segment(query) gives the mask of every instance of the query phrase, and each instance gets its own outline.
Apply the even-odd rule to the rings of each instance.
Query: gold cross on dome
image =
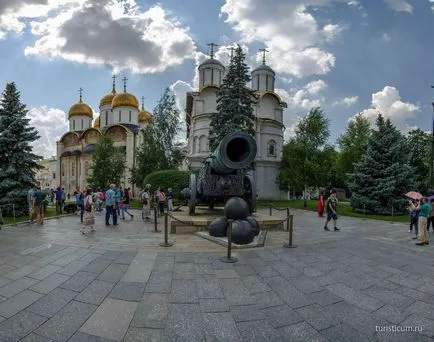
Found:
[[[82,102],[82,96],[83,88],[80,87],[79,90],[79,102]]]
[[[214,47],[217,47],[218,45],[213,43],[209,43],[206,45],[210,46],[210,58],[213,59],[214,57]]]
[[[124,92],[126,92],[126,83],[128,79],[124,76],[123,80],[124,86]]]

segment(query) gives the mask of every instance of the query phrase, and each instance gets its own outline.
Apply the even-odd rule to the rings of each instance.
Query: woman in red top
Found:
[[[319,196],[318,200],[317,209],[319,217],[323,217],[324,211],[324,197],[322,193]]]

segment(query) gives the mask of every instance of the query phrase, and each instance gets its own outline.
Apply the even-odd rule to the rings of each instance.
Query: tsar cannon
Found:
[[[248,172],[250,168],[253,168],[253,164],[257,151],[257,147],[255,139],[249,134],[242,132],[235,132],[227,135],[223,138],[218,146],[209,157],[205,159],[203,165],[198,174],[192,173],[190,176],[189,188],[185,188],[182,192],[184,198],[188,199],[189,214],[194,215],[197,204],[204,204],[212,208],[217,204],[225,204],[228,199],[232,197],[242,197],[248,202],[250,214],[255,211],[256,205],[256,185],[254,179]]]

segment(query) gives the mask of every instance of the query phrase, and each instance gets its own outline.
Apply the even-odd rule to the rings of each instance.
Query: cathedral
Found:
[[[283,195],[276,182],[282,157],[283,139],[283,133],[285,128],[283,124],[283,111],[287,105],[275,92],[275,72],[265,62],[265,50],[263,50],[264,55],[262,63],[251,72],[251,87],[256,93],[258,101],[254,106],[256,140],[258,149],[253,174],[256,183],[258,199],[282,199]],[[225,67],[219,60],[215,59],[212,50],[210,57],[198,66],[199,76],[199,87],[197,91],[187,93],[186,104],[186,113],[188,148],[188,164],[191,169],[197,169],[201,167],[203,161],[211,152],[208,146],[208,134],[210,127],[211,118],[217,110],[216,91],[222,83],[225,75]]]
[[[137,150],[142,141],[143,137],[139,132],[148,125],[152,123],[152,114],[144,109],[143,98],[141,108],[137,99],[134,95],[127,92],[126,87],[127,78],[123,78],[124,86],[123,92],[116,92],[114,75],[112,91],[100,99],[99,110],[99,116],[93,121],[94,114],[91,108],[83,101],[81,88],[79,101],[70,108],[68,112],[69,130],[57,142],[57,160],[56,171],[61,186],[65,188],[65,192],[71,194],[78,188],[83,188],[88,184],[87,179],[90,175],[92,154],[101,136],[107,134],[111,135],[114,141],[114,145],[125,151],[126,155],[126,170],[122,186],[131,187],[134,192],[134,187],[129,181],[130,176],[129,170],[134,167]]]

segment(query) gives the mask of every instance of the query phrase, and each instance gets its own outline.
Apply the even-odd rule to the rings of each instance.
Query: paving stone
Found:
[[[147,281],[145,292],[158,293],[170,293],[172,288],[172,282],[173,272],[169,271],[161,270],[153,270],[150,275],[148,282]]]
[[[302,292],[293,286],[286,280],[281,277],[273,277],[267,279],[267,284],[292,308],[296,308],[301,307],[312,304],[314,302]]]
[[[38,268],[34,266],[30,265],[25,265],[10,272],[3,275],[6,278],[8,278],[12,280],[16,280],[30,274],[31,273],[37,270],[38,270]]]
[[[243,340],[246,341],[250,341],[261,342],[282,341],[282,336],[278,330],[274,329],[272,325],[266,320],[261,321],[243,322],[237,323],[237,327],[239,330]]]
[[[315,267],[305,267],[307,268],[303,268],[302,273],[307,276],[310,277],[315,277],[324,275],[324,272],[320,270],[315,269]]]
[[[394,324],[398,324],[410,315],[411,313],[406,312],[404,309],[395,307],[393,305],[387,304],[376,311],[374,312],[378,315],[382,317],[388,321]]]
[[[282,277],[286,279],[294,277],[297,277],[302,275],[301,271],[293,267],[291,267],[288,263],[281,261],[283,262],[278,262],[273,265],[272,268],[278,272]]]
[[[141,298],[145,289],[146,284],[137,282],[126,282],[120,281],[116,285],[111,292],[108,297],[121,300],[130,301],[140,301]]]
[[[234,321],[232,317],[229,313],[205,313],[203,317],[205,336],[206,341],[241,341],[241,336]]]
[[[368,311],[373,311],[379,308],[384,305],[384,304],[379,301],[378,300],[364,294],[356,291],[342,284],[333,284],[326,287],[332,293],[342,298],[348,302]]]
[[[98,277],[99,281],[100,280],[112,282],[117,282],[122,279],[124,275],[128,268],[128,266],[127,265],[119,264],[115,264],[111,263]],[[129,281],[127,280],[122,280],[125,281]]]
[[[89,262],[81,260],[77,260],[70,263],[57,272],[58,273],[71,276],[74,275],[85,268],[88,264]]]
[[[256,271],[254,270],[252,266],[248,265],[236,265],[235,264],[234,269],[241,277],[247,276],[256,275]]]
[[[18,294],[4,301],[0,302],[0,316],[4,317],[9,318],[13,316],[38,300],[42,297],[42,294],[37,293],[29,290],[24,290]]]
[[[56,288],[51,292],[47,295],[43,297],[28,307],[27,310],[36,314],[46,317],[50,318],[57,312],[60,310],[75,297],[77,296],[77,292],[72,291],[60,288]]]
[[[304,320],[297,312],[286,305],[281,305],[279,306],[275,306],[263,309],[265,316],[274,328],[280,328],[292,324],[298,323]]]
[[[110,282],[107,282],[99,280],[94,280],[91,284],[86,287],[76,298],[76,300],[82,302],[96,305],[100,305],[103,301],[106,296],[110,293],[114,286],[114,283]]]
[[[35,279],[24,277],[23,277],[8,284],[0,289],[0,296],[2,296],[8,298],[12,297],[26,289],[27,289],[37,283],[39,282]]]
[[[432,338],[429,337],[421,334],[417,332],[409,332],[401,331],[399,332],[378,332],[376,335],[376,339],[381,342],[409,342],[407,341],[416,342],[425,342],[432,341]]]
[[[254,265],[252,266],[255,271],[260,277],[265,278],[278,276],[281,274],[271,267],[267,265],[262,266],[258,265]]]
[[[6,285],[11,283],[12,281],[13,280],[0,276],[0,288]]]
[[[195,279],[196,277],[196,268],[195,264],[189,263],[175,263],[173,271],[173,279],[183,279],[187,280],[190,279]]]
[[[235,270],[231,269],[224,269],[220,270],[216,270],[215,273],[216,278],[221,278],[223,279],[228,278],[239,278],[239,276],[236,272]]]
[[[378,340],[371,334],[366,332],[364,333],[358,330],[347,324],[341,324],[321,331],[321,335],[327,338],[329,341],[338,342],[358,341],[363,342],[373,342]]]
[[[201,312],[206,313],[229,312],[229,307],[224,299],[200,299],[199,301]]]
[[[258,308],[258,309],[262,309],[271,307],[278,306],[285,304],[283,300],[274,292],[273,291],[269,291],[269,292],[256,293],[252,294],[253,299],[255,304]]]
[[[341,322],[332,316],[329,316],[327,312],[320,306],[316,304],[308,306],[297,309],[297,313],[308,323],[317,330],[322,330],[338,324]]]
[[[164,341],[187,341],[192,342],[205,340],[204,324],[200,310],[199,304],[172,304],[169,313],[167,321],[167,327],[165,330]]]
[[[121,254],[120,252],[114,251],[105,251],[101,256],[102,258],[110,260],[114,260],[120,256]]]
[[[216,271],[211,264],[196,264],[195,267],[195,273],[201,275],[215,275],[216,273]]]
[[[423,317],[417,314],[413,314],[399,324],[401,325],[399,326],[408,327],[422,327],[422,331],[420,333],[427,336],[432,337],[430,338],[434,337],[434,320]]]
[[[113,261],[100,257],[98,257],[83,268],[83,271],[94,273],[96,273],[98,274],[103,272]]]
[[[280,331],[284,341],[292,341],[296,342],[298,341],[303,342],[307,341],[312,342],[325,342],[329,340],[323,336],[309,325],[304,322],[296,324],[287,326],[278,330]]]
[[[217,281],[213,280],[214,279],[198,278],[200,279],[196,279],[197,287],[197,293],[199,298],[224,298],[224,296],[222,290],[219,285]]]
[[[403,276],[399,275],[393,275],[393,276],[386,279],[389,281],[395,283],[411,288],[417,288],[425,283],[423,279],[415,280],[408,277]]]
[[[153,328],[158,329],[166,327],[166,323],[168,315],[169,307],[169,295],[152,293],[152,294],[145,293],[135,312],[131,325],[132,327]]]
[[[316,282],[312,281],[312,278],[306,276],[300,275],[302,276],[292,278],[290,281],[291,284],[298,289],[304,293],[311,293],[320,291],[324,289],[324,287],[320,285]]]
[[[133,261],[137,254],[137,252],[121,252],[120,254],[113,262],[118,264],[122,264],[129,265]]]
[[[97,336],[93,335],[91,335],[78,331],[67,341],[70,342],[113,342],[113,340],[111,340]]]
[[[165,256],[161,256],[159,255],[155,260],[153,270],[168,271],[173,271],[174,266],[175,262],[175,257]]]
[[[195,280],[183,279],[174,279],[172,283],[172,290],[171,303],[199,303],[199,299],[198,295],[197,284]]]
[[[0,341],[18,341],[45,322],[46,318],[37,315],[30,312],[24,310],[12,317],[7,320],[0,323]]]
[[[243,283],[247,288],[251,294],[256,293],[271,291],[271,288],[267,285],[263,279],[258,276],[250,275],[252,276],[245,276],[241,278]]]
[[[29,289],[43,294],[46,294],[50,292],[62,284],[69,279],[69,276],[55,273],[49,276],[43,280],[30,287]]]
[[[130,302],[108,298],[106,298],[91,317],[86,322],[80,329],[80,332],[86,333],[117,341],[122,341],[132,319],[138,303]]]
[[[54,341],[48,338],[32,333],[31,333],[24,338],[19,341],[22,342],[54,342]]]
[[[219,283],[222,290],[225,298],[229,306],[244,305],[250,305],[255,304],[253,296],[251,295],[249,291],[245,286],[240,279],[219,279]]]
[[[40,280],[42,280],[46,278],[52,274],[60,270],[62,268],[59,266],[51,265],[47,265],[45,266],[44,266],[32,273],[28,274],[28,277]]]
[[[318,292],[310,293],[309,296],[314,302],[322,306],[325,306],[339,302],[343,300],[342,298],[335,295],[326,289]]]
[[[128,329],[128,330],[123,341],[124,342],[159,342],[163,341],[164,331],[163,329],[138,328],[132,327]]]
[[[96,277],[97,275],[93,273],[83,272],[79,272],[73,276],[68,280],[61,285],[61,287],[70,290],[74,291],[79,292],[83,291]]]
[[[396,290],[396,292],[406,296],[409,297],[416,299],[416,300],[423,301],[427,299],[427,297],[425,293],[417,290],[415,289],[408,288],[404,286],[402,286]]]
[[[51,264],[59,266],[65,266],[70,263],[85,256],[88,252],[89,254],[89,250],[85,249],[80,249],[79,247],[79,249],[60,258],[52,262],[51,263]]]
[[[128,266],[126,271],[122,278],[122,281],[129,282],[147,282],[151,273],[157,254],[150,252],[139,252],[135,257],[129,266]],[[119,266],[125,266],[127,265],[122,265],[113,264],[109,268],[114,265]]]
[[[265,314],[263,310],[258,309],[256,305],[240,305],[238,306],[234,306],[230,307],[230,312],[235,322],[244,322],[251,321],[264,320],[265,318]]]
[[[64,256],[70,254],[68,253],[73,253],[79,249],[75,247],[68,247],[66,248],[53,254],[51,254],[36,260],[31,263],[33,266],[40,267],[44,266],[48,264],[56,261],[60,259]]]
[[[374,286],[362,292],[363,293],[373,298],[375,298],[384,303],[390,304],[396,307],[401,307],[405,308],[408,307],[416,301],[414,298],[408,297],[401,294]]]
[[[68,340],[83,324],[92,314],[95,310],[97,306],[79,302],[73,300],[40,327],[34,331],[36,334],[51,338],[56,341],[63,342]]]
[[[10,265],[0,265],[0,276],[2,276],[15,270],[16,270],[16,267],[14,267]]]

